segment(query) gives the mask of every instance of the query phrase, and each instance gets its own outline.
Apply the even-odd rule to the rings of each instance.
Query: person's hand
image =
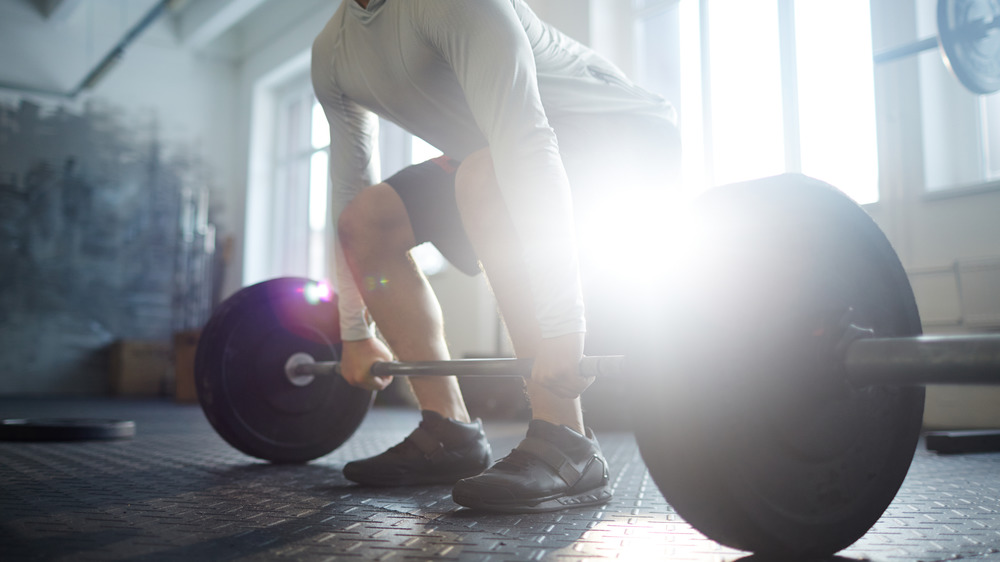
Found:
[[[342,349],[340,365],[341,374],[346,381],[353,386],[369,390],[378,391],[384,390],[392,381],[393,376],[372,376],[370,370],[373,363],[393,360],[392,353],[382,341],[374,337],[363,340],[342,342]]]
[[[594,381],[594,377],[585,378],[580,375],[580,362],[583,356],[584,341],[585,333],[572,333],[557,337],[542,339],[537,350],[532,369],[532,382],[540,384],[557,396],[568,399],[576,399]]]

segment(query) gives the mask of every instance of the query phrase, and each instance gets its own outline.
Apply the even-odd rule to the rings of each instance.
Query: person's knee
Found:
[[[414,238],[405,207],[393,188],[387,184],[383,183],[368,187],[358,193],[344,209],[338,220],[337,231],[340,242],[345,251],[359,259],[395,254],[403,254],[414,245]]]
[[[455,180],[456,200],[461,214],[465,223],[475,225],[488,218],[491,211],[496,211],[501,200],[492,157],[488,149],[483,149],[468,156],[461,164],[456,173]]]

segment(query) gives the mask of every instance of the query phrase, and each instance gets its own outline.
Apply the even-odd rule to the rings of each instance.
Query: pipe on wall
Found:
[[[0,81],[0,88],[27,93],[39,94],[64,98],[73,99],[85,90],[89,90],[96,86],[114,67],[123,57],[126,49],[136,39],[178,0],[160,0],[133,26],[132,26],[107,54],[90,70],[73,90],[65,92]]]

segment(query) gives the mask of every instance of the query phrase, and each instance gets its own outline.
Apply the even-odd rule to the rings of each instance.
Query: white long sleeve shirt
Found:
[[[488,145],[494,163],[497,179],[524,253],[534,306],[543,337],[552,337],[586,330],[569,184],[551,124],[582,114],[628,113],[675,120],[673,109],[665,100],[633,86],[619,70],[598,55],[539,20],[523,0],[371,0],[366,10],[352,0],[345,0],[312,45],[312,82],[329,121],[331,137],[332,214],[335,220],[357,192],[380,181],[377,168],[377,115],[395,123],[459,161]],[[342,337],[346,342],[370,337],[364,304],[337,242],[336,263]]]

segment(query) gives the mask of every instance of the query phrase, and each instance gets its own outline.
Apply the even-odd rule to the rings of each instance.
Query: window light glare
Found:
[[[411,144],[411,163],[415,164],[423,162],[442,155],[442,152],[419,137],[413,136]]]
[[[317,102],[312,105],[311,120],[311,144],[314,149],[325,147],[330,144],[330,135],[329,126],[324,112],[321,105]]]
[[[779,174],[785,171],[778,19],[778,2],[749,2],[745,0],[711,0],[708,5],[709,17],[709,65],[711,84],[711,110],[714,180],[717,185]]]
[[[831,183],[860,203],[871,203],[878,200],[878,173],[873,58],[869,0],[843,0],[836,2],[817,2],[813,0],[799,0],[795,5],[800,136],[803,173]]]
[[[447,261],[434,245],[428,242],[426,242],[411,249],[410,252],[411,257],[421,271],[427,276],[431,276],[441,272],[448,266]]]
[[[697,0],[682,0],[679,6],[680,34],[680,89],[681,93],[679,122],[682,147],[682,185],[690,192],[704,191],[706,171],[702,94],[701,83],[702,79],[701,40],[699,21],[699,4]]]
[[[328,163],[328,153],[324,151],[318,151],[312,154],[310,162],[309,216],[309,226],[312,231],[321,231],[326,228],[328,211],[327,207]]]

